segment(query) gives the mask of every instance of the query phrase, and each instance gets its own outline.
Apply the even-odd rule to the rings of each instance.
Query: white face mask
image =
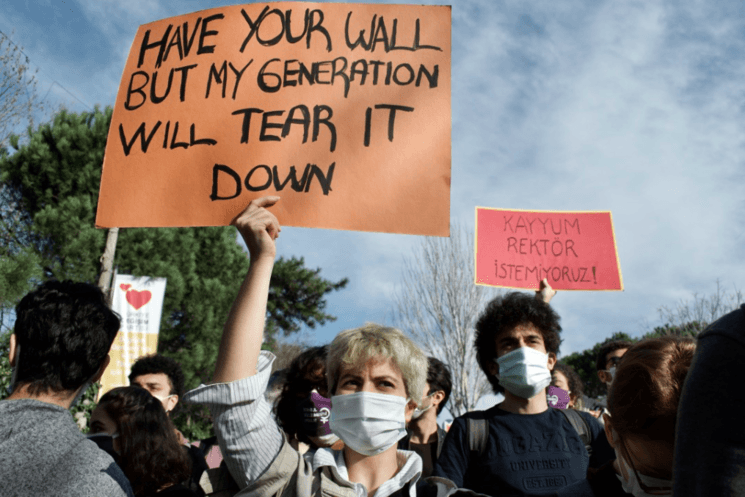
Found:
[[[610,370],[605,370],[603,371],[610,375],[610,381],[606,382],[607,385],[610,386],[613,380],[615,373],[616,369],[615,365],[608,369]]]
[[[166,400],[170,398],[175,396],[177,394],[172,394],[165,396],[159,396],[151,393],[151,395],[160,401],[164,406],[165,409],[165,404]],[[170,411],[166,409],[166,412],[170,412]]]
[[[617,462],[629,476],[629,481],[625,480],[622,475],[616,475],[621,482],[624,491],[637,497],[644,497],[656,495],[672,495],[672,484],[671,480],[660,479],[641,474],[636,472],[627,464],[622,456],[616,450]],[[649,489],[660,490],[664,493],[659,493],[651,494],[645,491],[640,484],[640,482]]]
[[[499,380],[500,385],[513,394],[519,397],[529,399],[542,392],[551,382],[551,374],[547,366],[548,355],[529,347],[521,347],[494,360],[499,366],[499,372],[496,376]]]
[[[418,419],[419,418],[427,411],[432,407],[432,402],[430,401],[429,405],[423,408],[417,407],[414,411],[412,415],[412,420]],[[433,392],[427,396],[422,399],[422,402],[420,402],[420,406],[423,404],[426,399],[430,399],[436,392]]]
[[[357,392],[350,394],[333,396],[330,421],[330,429],[351,449],[361,454],[369,456],[376,455],[390,448],[406,435],[405,409],[408,401],[402,397],[394,395],[368,392]]]

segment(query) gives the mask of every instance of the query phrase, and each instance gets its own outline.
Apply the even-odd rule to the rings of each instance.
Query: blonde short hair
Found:
[[[392,363],[399,369],[402,375],[407,395],[418,404],[421,400],[425,389],[428,367],[428,362],[426,357],[416,345],[398,329],[367,322],[363,327],[344,331],[338,334],[330,345],[327,360],[327,375],[329,391],[331,395],[335,393],[342,365],[353,366],[361,366],[365,364],[371,359],[391,359]]]

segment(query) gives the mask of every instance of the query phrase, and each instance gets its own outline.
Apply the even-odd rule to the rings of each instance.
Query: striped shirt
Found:
[[[202,385],[183,396],[186,402],[205,405],[210,409],[218,442],[228,469],[240,488],[245,488],[256,482],[275,460],[285,442],[284,436],[271,414],[271,408],[264,396],[275,356],[269,352],[261,351],[255,375],[228,383]],[[380,486],[375,494],[376,497],[387,497],[401,489],[409,481],[411,497],[416,496],[415,485],[422,472],[421,458],[411,451],[398,451],[399,471],[389,480]],[[322,467],[329,466],[337,482],[353,486],[357,497],[367,497],[367,490],[362,484],[350,482],[342,451],[334,451],[330,449],[319,449],[303,456],[316,475]]]

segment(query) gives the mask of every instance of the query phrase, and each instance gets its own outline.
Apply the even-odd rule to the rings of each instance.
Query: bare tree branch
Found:
[[[33,119],[35,111],[43,111],[43,106],[37,90],[36,72],[30,70],[28,57],[23,54],[22,50],[3,34],[0,34],[0,148],[7,146],[11,133],[24,123],[33,126]]]
[[[738,308],[744,301],[742,291],[734,287],[732,293],[724,290],[717,278],[715,294],[707,296],[694,293],[692,300],[680,300],[675,307],[661,306],[658,310],[661,320],[666,323],[666,327],[671,333],[696,335],[707,326],[724,315]]]
[[[496,296],[496,290],[474,284],[474,267],[473,234],[454,226],[450,238],[425,237],[411,258],[405,260],[401,286],[396,295],[396,309],[399,326],[412,337],[428,355],[436,357],[448,365],[453,376],[453,389],[450,399],[450,411],[457,416],[473,409],[479,398],[489,390],[489,385],[477,364],[473,347],[475,322],[489,298]]]

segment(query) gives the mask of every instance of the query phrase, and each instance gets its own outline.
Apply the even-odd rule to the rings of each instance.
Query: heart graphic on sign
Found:
[[[148,290],[142,291],[133,290],[129,290],[126,294],[126,299],[128,303],[138,310],[145,305],[150,301],[152,297],[152,293]]]
[[[131,289],[131,284],[121,284],[120,286],[121,290],[125,291],[126,292],[130,287]]]

